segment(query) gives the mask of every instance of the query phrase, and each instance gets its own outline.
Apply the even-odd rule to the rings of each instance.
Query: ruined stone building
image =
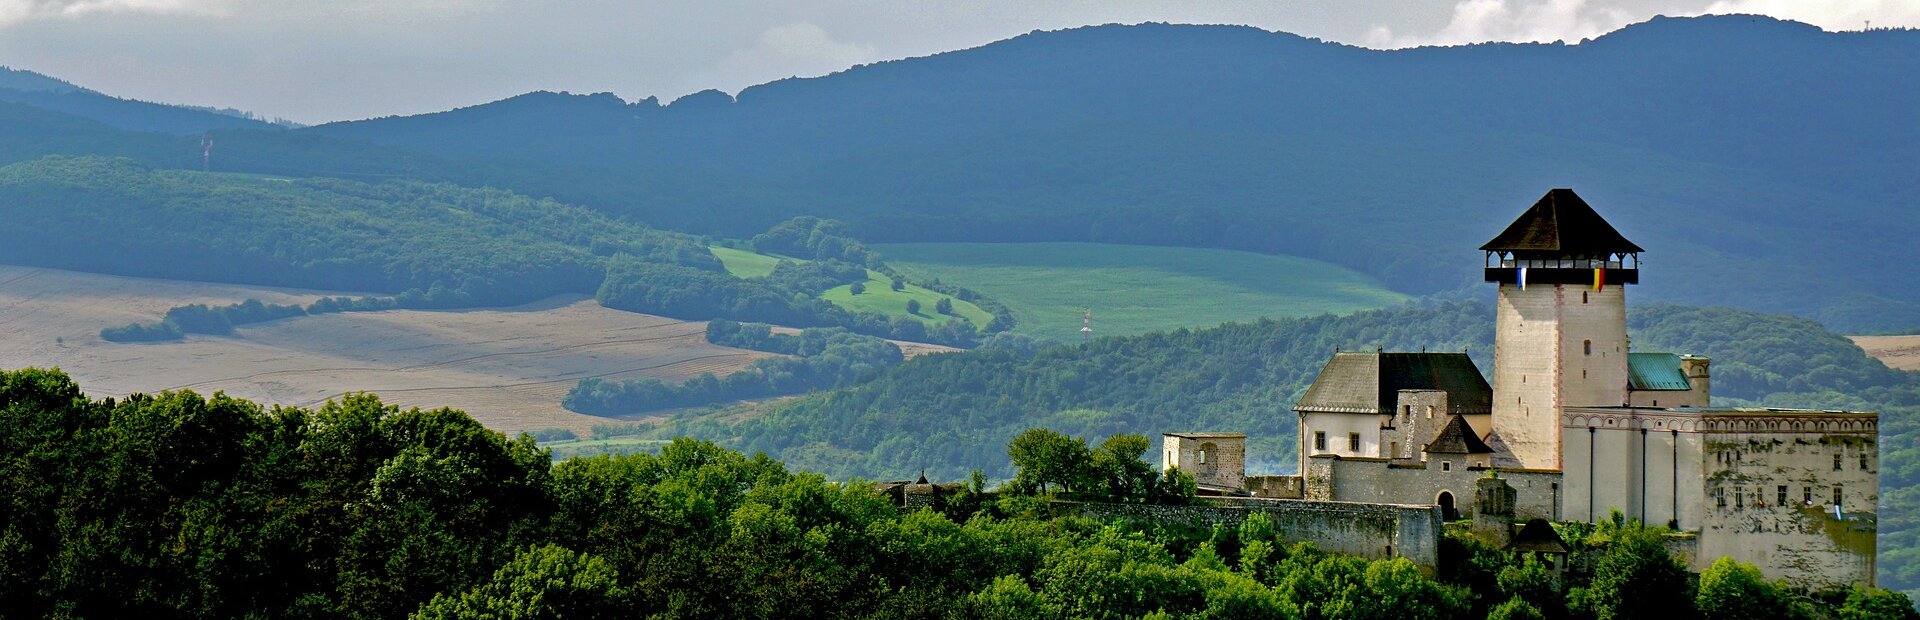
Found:
[[[1490,514],[1511,514],[1510,520],[1599,521],[1618,511],[1626,517],[1680,531],[1697,570],[1723,555],[1757,565],[1769,576],[1813,585],[1873,583],[1878,487],[1876,413],[1711,407],[1708,358],[1629,350],[1624,289],[1639,282],[1639,248],[1570,190],[1555,188],[1483,247],[1485,280],[1498,286],[1492,383],[1463,353],[1336,352],[1294,408],[1299,416],[1300,475],[1296,486],[1259,476],[1244,479],[1252,494],[1317,500],[1437,505],[1447,520],[1473,515],[1480,497],[1500,497]],[[1479,486],[1492,474],[1513,490],[1512,498]],[[1552,546],[1531,540],[1535,552]]]

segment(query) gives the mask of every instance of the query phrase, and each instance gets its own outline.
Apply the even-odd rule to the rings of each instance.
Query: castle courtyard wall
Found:
[[[1305,482],[1307,499],[1325,501],[1394,503],[1420,502],[1437,504],[1441,492],[1451,493],[1457,513],[1464,517],[1473,513],[1477,480],[1488,475],[1489,468],[1465,466],[1457,463],[1451,471],[1443,471],[1436,460],[1424,464],[1397,462],[1382,459],[1357,459],[1320,457],[1314,459]],[[1513,469],[1498,469],[1498,475],[1514,487],[1516,492],[1515,517],[1522,521],[1534,518],[1557,520],[1561,478],[1560,472]]]

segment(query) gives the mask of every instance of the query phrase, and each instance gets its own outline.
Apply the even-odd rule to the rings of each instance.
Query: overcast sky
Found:
[[[1760,13],[1812,23],[1830,30],[1856,30],[1866,25],[1920,27],[1920,0],[1162,0],[1158,1],[922,0],[0,0],[0,65],[38,71],[113,95],[174,103],[229,106],[308,123],[440,110],[490,101],[533,90],[612,92],[630,100],[656,95],[664,100],[711,87],[737,93],[742,87],[791,76],[821,75],[857,64],[971,47],[1031,31],[1107,23],[1169,22],[1242,24],[1371,47],[1499,41],[1577,41],[1661,14]]]

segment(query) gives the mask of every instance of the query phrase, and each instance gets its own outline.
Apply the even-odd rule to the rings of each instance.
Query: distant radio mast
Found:
[[[1090,338],[1093,332],[1091,325],[1091,311],[1090,308],[1083,310],[1083,326],[1080,331],[1085,336]]]
[[[213,147],[213,138],[210,132],[203,134],[202,140],[203,156],[203,172],[210,172],[210,165],[211,151]]]

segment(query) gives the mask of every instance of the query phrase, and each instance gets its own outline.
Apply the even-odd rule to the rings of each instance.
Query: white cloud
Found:
[[[1870,21],[1876,27],[1920,27],[1920,1],[1910,0],[1716,0],[1701,13],[1710,14],[1761,14],[1813,24],[1828,30],[1859,30]]]
[[[1455,5],[1448,23],[1431,35],[1396,34],[1385,25],[1375,24],[1364,38],[1363,45],[1379,48],[1397,48],[1424,45],[1449,45],[1495,41],[1525,42],[1576,41],[1609,32],[1636,20],[1628,11],[1596,5],[1585,0],[1462,0]]]
[[[817,76],[880,59],[877,46],[837,40],[820,27],[810,22],[802,21],[769,27],[761,33],[753,46],[733,52],[720,63],[723,72],[760,81],[795,76]]]
[[[228,7],[224,1],[212,0],[0,0],[0,25],[32,19],[55,18],[73,18],[96,14],[131,13],[162,14],[222,14]]]

